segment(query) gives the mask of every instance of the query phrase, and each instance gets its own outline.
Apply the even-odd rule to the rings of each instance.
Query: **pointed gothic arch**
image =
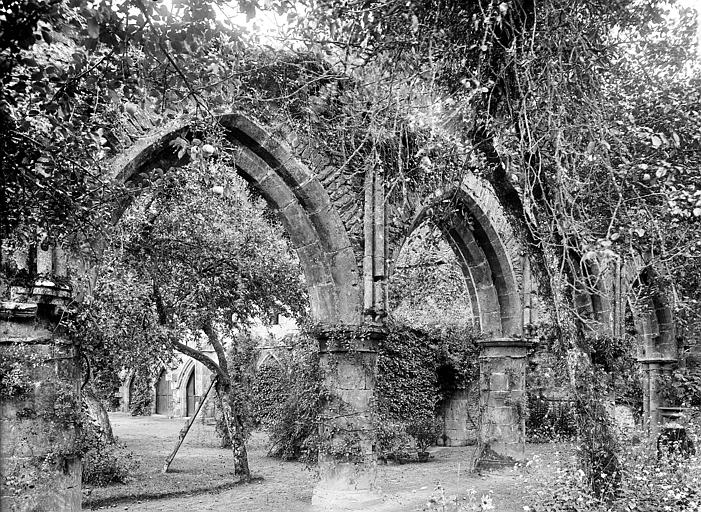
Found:
[[[396,262],[401,250],[411,233],[426,221],[433,222],[441,231],[461,265],[466,282],[474,318],[478,320],[480,329],[487,337],[519,337],[523,334],[521,266],[520,249],[495,195],[488,185],[470,174],[463,181],[460,188],[447,191],[418,208],[407,228],[404,236],[394,251],[392,261]]]
[[[288,146],[271,135],[269,131],[242,114],[231,113],[218,116],[217,121],[224,132],[227,143],[234,147],[236,167],[241,176],[260,192],[273,209],[277,211],[299,257],[308,287],[312,315],[318,323],[357,325],[361,322],[361,289],[359,285],[357,262],[345,227],[326,190],[310,170],[295,157]],[[180,120],[143,138],[118,157],[112,164],[114,178],[125,183],[138,182],[142,177],[157,168],[167,169],[182,162],[169,144],[178,137],[184,137],[195,130],[193,124],[186,120]],[[130,203],[126,200],[116,208],[113,219],[119,219]]]

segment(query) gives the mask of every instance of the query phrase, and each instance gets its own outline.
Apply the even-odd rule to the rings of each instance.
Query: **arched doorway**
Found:
[[[195,372],[194,367],[188,379],[186,387],[186,416],[190,417],[194,415],[196,406],[195,401]]]
[[[166,372],[164,368],[160,373],[156,385],[156,414],[160,414],[167,415],[169,412],[172,396],[172,392],[169,380],[166,379]]]

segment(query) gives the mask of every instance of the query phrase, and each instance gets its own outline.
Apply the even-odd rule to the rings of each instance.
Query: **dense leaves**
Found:
[[[323,385],[323,375],[319,365],[318,346],[312,339],[301,336],[292,351],[288,369],[283,380],[285,392],[277,397],[278,407],[267,416],[272,420],[269,429],[271,446],[269,452],[272,456],[288,459],[297,459],[308,462],[317,461],[320,440],[318,423],[324,401],[330,397],[329,392]]]

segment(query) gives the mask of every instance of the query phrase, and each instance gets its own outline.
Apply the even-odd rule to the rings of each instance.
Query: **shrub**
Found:
[[[379,459],[387,459],[408,458],[411,449],[412,441],[411,437],[406,431],[406,426],[404,422],[388,420],[378,420],[376,427],[376,446]]]
[[[433,445],[442,430],[442,425],[431,413],[407,425],[406,432],[415,439],[417,447],[419,453],[426,452],[427,448]]]
[[[84,483],[99,486],[104,486],[116,483],[126,483],[133,471],[137,469],[139,465],[132,452],[128,452],[122,447],[108,442],[99,427],[89,420],[84,420],[82,424],[80,442],[82,458],[82,479]]]
[[[255,423],[265,428],[269,428],[281,414],[280,410],[288,391],[287,387],[288,383],[288,379],[285,371],[280,364],[275,363],[273,364],[265,364],[258,368],[252,382],[252,412]]]
[[[319,364],[318,350],[315,343],[304,337],[297,349],[293,352],[289,373],[284,381],[286,392],[280,399],[281,405],[277,416],[271,420],[269,432],[271,444],[269,452],[271,456],[287,459],[296,459],[311,463],[317,462],[319,442],[318,422],[323,401],[329,397],[323,385],[322,374]]]

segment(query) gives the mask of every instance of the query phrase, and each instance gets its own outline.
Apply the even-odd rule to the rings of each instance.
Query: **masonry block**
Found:
[[[490,388],[493,392],[498,391],[505,391],[509,389],[509,379],[507,374],[495,372],[490,374]]]
[[[250,149],[243,146],[238,146],[238,150],[235,155],[236,163],[237,167],[242,170],[249,179],[256,183],[260,183],[273,174],[272,170],[266,162],[252,151]]]
[[[280,211],[283,224],[290,237],[295,248],[299,248],[318,241],[318,237],[312,224],[303,208],[298,203],[294,202],[289,204]]]
[[[525,357],[530,343],[517,338],[511,339],[502,338],[480,342],[480,406],[484,410],[478,440],[478,450],[477,467],[486,469],[511,465],[523,459],[525,455],[525,423],[518,405],[518,401],[522,395],[525,382],[526,361]]]
[[[337,322],[337,313],[335,289],[332,284],[311,284],[308,289],[312,318],[320,322],[333,323]]]
[[[342,250],[350,246],[350,241],[347,234],[346,229],[334,208],[330,204],[316,213],[310,215],[310,219],[316,230],[320,239],[322,246],[326,251],[334,253]]]
[[[326,284],[331,282],[331,277],[324,252],[317,243],[312,243],[297,249],[300,261],[307,283],[312,284]]]
[[[258,184],[258,186],[266,200],[275,208],[279,210],[283,210],[289,205],[296,202],[296,198],[290,189],[279,176],[272,173],[264,177]]]
[[[326,218],[328,219],[331,206],[330,200],[326,191],[320,183],[316,179],[312,179],[307,182],[293,189],[293,191],[300,203],[307,211],[310,215],[318,213],[323,210],[326,211]]]

